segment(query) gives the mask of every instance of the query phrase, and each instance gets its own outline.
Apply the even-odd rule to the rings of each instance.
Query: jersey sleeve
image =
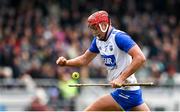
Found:
[[[99,49],[97,47],[96,42],[96,38],[94,38],[90,46],[89,51],[93,52],[94,53],[99,53]]]
[[[129,50],[130,49],[136,44],[132,38],[128,35],[125,33],[117,33],[115,37],[115,41],[116,43],[119,48],[120,49],[126,52],[126,54]]]

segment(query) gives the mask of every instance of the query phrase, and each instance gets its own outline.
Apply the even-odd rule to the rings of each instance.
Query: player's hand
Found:
[[[60,57],[56,60],[56,64],[60,65],[61,66],[65,66],[67,62],[67,59],[66,58],[61,56],[62,57]]]
[[[110,83],[113,89],[114,88],[121,87],[124,82],[117,78],[117,79],[114,80],[110,82]]]

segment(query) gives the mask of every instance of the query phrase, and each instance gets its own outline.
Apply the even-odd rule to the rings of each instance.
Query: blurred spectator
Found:
[[[68,84],[75,84],[78,82],[73,79],[71,79],[68,73],[63,73],[65,74],[61,74],[61,77],[59,83],[59,89],[61,90],[63,98],[67,100],[68,100],[76,96],[78,92],[78,89],[76,88],[69,88]]]
[[[60,99],[61,95],[60,91],[61,92],[58,88],[59,87],[55,87],[53,86],[47,89],[47,90],[49,98],[49,100],[48,105],[54,109],[57,110],[62,107],[59,106],[59,102],[62,102],[60,101],[61,97]]]
[[[27,91],[31,93],[33,93],[36,89],[36,84],[32,78],[29,74],[23,74],[20,79],[24,84],[26,88]]]
[[[13,73],[11,68],[9,67],[0,67],[0,77],[3,78],[12,78]]]
[[[167,68],[167,72],[163,73],[161,78],[161,82],[159,83],[164,84],[165,84],[170,87],[174,86],[175,84],[176,73],[176,69],[174,65],[169,65]]]
[[[42,104],[39,99],[40,98],[34,98],[31,104],[26,110],[27,111],[54,111],[46,105]]]
[[[53,111],[53,109],[47,106],[49,105],[47,105],[48,99],[47,95],[44,90],[45,89],[39,88],[38,87],[35,91],[35,96],[32,101],[29,107],[27,107],[27,111]]]
[[[58,76],[59,81],[58,86],[61,92],[61,93],[63,100],[67,101],[63,103],[66,103],[64,104],[66,112],[67,111],[74,110],[74,100],[75,98],[78,94],[78,88],[69,88],[69,86],[67,85],[72,84],[76,84],[77,82],[77,80],[72,79],[70,73],[69,74],[66,70],[62,70],[64,71],[58,72],[59,73]]]

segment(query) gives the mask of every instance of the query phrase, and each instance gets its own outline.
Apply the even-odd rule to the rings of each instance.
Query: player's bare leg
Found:
[[[150,111],[150,110],[146,103],[144,103],[140,105],[132,108],[131,111]]]
[[[85,111],[123,111],[116,101],[113,99],[111,95],[108,94],[103,96],[98,99],[84,110]]]

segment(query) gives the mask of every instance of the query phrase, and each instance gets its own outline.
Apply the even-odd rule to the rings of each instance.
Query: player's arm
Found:
[[[96,44],[96,38],[94,38],[89,49],[87,50],[86,51],[83,55],[76,57],[77,58],[67,60],[67,59],[63,57],[59,57],[56,62],[58,65],[63,66],[84,66],[89,64],[89,62],[91,62],[96,56],[99,52],[99,51]]]
[[[67,60],[67,59],[63,57],[59,57],[56,62],[58,65],[63,66],[84,66],[89,64],[89,62],[90,62],[96,57],[97,53],[90,52],[88,49],[85,53],[80,56],[76,57],[77,58]]]
[[[121,81],[125,81],[128,77],[134,73],[143,65],[146,60],[145,56],[144,55],[138,45],[137,44],[133,46],[128,52],[128,54],[132,56],[132,61],[130,65],[123,71],[119,77],[119,78]]]
[[[116,43],[119,48],[120,49],[127,53],[132,57],[132,62],[125,68],[126,69],[122,71],[118,78],[114,80],[111,82],[113,87],[115,87],[118,83],[118,85],[120,84],[121,85],[128,77],[134,73],[142,66],[146,59],[144,55],[138,45],[133,41],[129,35],[120,33],[116,35],[115,39]]]

